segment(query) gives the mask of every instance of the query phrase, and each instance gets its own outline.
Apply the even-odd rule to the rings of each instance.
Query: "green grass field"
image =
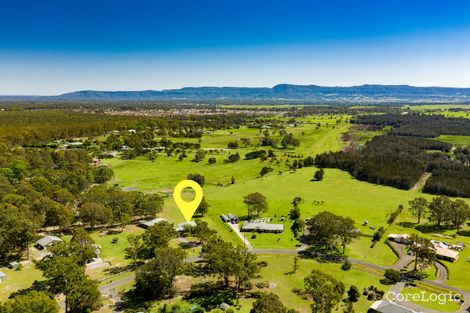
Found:
[[[35,280],[39,281],[44,280],[42,272],[35,268],[34,262],[28,261],[26,262],[22,262],[23,266],[22,270],[14,270],[6,268],[0,268],[1,271],[5,273],[7,277],[6,281],[0,283],[0,302],[4,302],[8,299],[9,295],[19,290],[30,287]]]
[[[207,159],[199,163],[190,162],[192,155],[180,162],[175,156],[160,155],[154,162],[141,158],[130,160],[109,159],[105,161],[113,167],[116,178],[112,183],[118,183],[121,188],[133,188],[147,192],[161,192],[166,195],[164,209],[160,215],[175,223],[183,222],[183,218],[171,196],[172,188],[189,173],[202,173],[206,179],[204,194],[210,206],[209,212],[204,220],[226,240],[241,244],[242,242],[229,226],[221,221],[219,215],[223,213],[231,213],[244,217],[247,213],[242,197],[256,191],[266,196],[270,208],[263,216],[273,218],[273,222],[285,224],[285,231],[281,234],[258,234],[253,239],[251,233],[246,233],[246,239],[250,241],[255,248],[284,248],[293,249],[299,244],[290,230],[291,222],[287,216],[292,207],[291,200],[298,195],[304,199],[300,206],[303,219],[325,210],[344,216],[351,216],[362,233],[371,235],[376,231],[370,228],[387,227],[387,217],[401,204],[407,207],[408,201],[420,195],[430,200],[433,196],[416,191],[409,191],[358,181],[345,172],[334,169],[325,169],[325,177],[321,182],[311,181],[316,168],[305,168],[294,171],[289,171],[284,162],[286,158],[283,150],[275,150],[281,164],[268,161],[252,160],[243,160],[230,164],[223,163],[229,152],[211,155],[217,157],[217,163],[213,165],[207,164]],[[341,134],[349,130],[349,125],[344,122],[337,124],[335,119],[325,116],[304,118],[299,127],[287,129],[301,139],[301,146],[289,152],[306,156],[327,151],[336,151],[342,148]],[[384,266],[391,266],[397,259],[390,247],[384,243],[385,238],[371,249],[372,240],[368,237],[359,237],[347,247],[346,253],[349,257]],[[388,228],[386,233],[419,233],[431,239],[437,239],[453,242],[461,241],[470,247],[470,237],[455,236],[455,231],[451,230],[437,233],[422,233],[414,228],[415,218],[405,210],[394,224]],[[234,130],[218,131],[211,135],[203,135],[201,142],[203,148],[225,148],[228,142],[244,138],[256,141],[261,136],[258,130],[243,128]],[[466,274],[470,268],[470,262],[465,262],[470,256],[470,249],[467,248],[456,263],[444,262],[450,271],[448,284],[469,290],[470,286]],[[301,278],[284,281],[285,276],[272,274],[271,279],[279,279],[279,290],[293,288],[291,284],[301,284]],[[258,174],[263,165],[273,167],[274,171],[261,178]],[[464,138],[447,138],[440,138],[440,140],[452,140],[454,145],[465,144]],[[253,147],[236,149],[243,157],[245,153],[259,148]],[[270,266],[277,266],[276,258],[284,258],[281,256],[271,256]],[[375,133],[367,133],[356,135],[362,138],[371,138]],[[180,141],[197,141],[197,139],[175,138]],[[363,272],[356,271],[357,281],[363,276]],[[230,179],[233,175],[237,181],[231,186]],[[430,269],[429,278],[433,279],[435,274]],[[367,226],[361,226],[365,219],[369,222]],[[288,305],[292,294],[284,300]],[[320,128],[316,129],[316,123],[323,123]],[[442,239],[442,235],[455,237]],[[316,267],[327,266],[311,263]],[[275,272],[263,273],[263,277]],[[243,308],[240,312],[248,312]]]

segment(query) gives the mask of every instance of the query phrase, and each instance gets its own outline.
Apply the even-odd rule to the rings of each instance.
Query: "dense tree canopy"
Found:
[[[338,281],[331,276],[318,270],[313,270],[310,275],[306,277],[304,281],[305,291],[312,303],[311,305],[312,313],[330,313],[334,310],[336,306],[341,300],[345,292],[345,287],[343,283]]]
[[[173,283],[175,276],[182,272],[184,258],[186,254],[181,248],[176,248],[166,247],[157,250],[154,258],[137,270],[135,282],[135,295],[140,298],[147,300],[151,300],[160,299],[165,296],[173,294]]]
[[[5,313],[59,313],[59,307],[56,300],[52,298],[43,292],[31,291],[25,294],[17,296],[5,303],[3,306],[0,303],[0,312]]]
[[[333,249],[338,243],[343,247],[343,255],[347,244],[348,244],[360,234],[355,227],[355,222],[349,217],[342,217],[327,211],[322,211],[308,220],[307,224],[309,231],[309,240],[312,245],[317,246],[323,246],[329,249]]]

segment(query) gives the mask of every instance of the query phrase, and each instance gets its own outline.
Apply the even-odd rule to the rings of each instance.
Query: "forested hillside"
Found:
[[[418,87],[406,85],[366,85],[342,87],[338,86],[332,87],[328,86],[280,84],[271,88],[267,87],[252,88],[248,87],[187,87],[179,89],[132,91],[114,91],[84,90],[48,97],[8,96],[0,97],[4,100],[94,100],[107,101],[138,100],[142,101],[157,100],[181,100],[186,101],[209,100],[229,100],[233,101],[264,100],[314,101],[324,103],[379,103],[418,102],[470,102],[470,88],[430,87]]]

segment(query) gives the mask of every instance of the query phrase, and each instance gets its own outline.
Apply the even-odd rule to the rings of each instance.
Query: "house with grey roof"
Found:
[[[228,216],[224,214],[221,214],[220,216],[223,222],[227,223],[231,221],[230,220]]]
[[[62,242],[62,239],[58,238],[60,237],[49,235],[45,235],[47,236],[44,236],[36,242],[36,247],[41,250],[46,250],[48,246],[52,245],[50,244],[58,243]]]
[[[241,228],[241,231],[246,232],[257,232],[276,233],[282,233],[284,230],[284,225],[282,224],[272,224],[264,222],[258,222],[248,221],[250,222],[245,222]]]
[[[8,263],[7,267],[10,269],[16,270],[17,269],[22,265],[17,261],[11,261],[13,262]]]
[[[148,221],[146,221],[141,222],[137,225],[140,227],[146,229],[157,224],[163,222],[164,222],[168,221],[162,218],[156,218]]]

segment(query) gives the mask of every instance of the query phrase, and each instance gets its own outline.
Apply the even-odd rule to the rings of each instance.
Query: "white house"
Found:
[[[388,240],[403,244],[407,243],[409,239],[409,235],[407,234],[389,234],[388,236]]]

